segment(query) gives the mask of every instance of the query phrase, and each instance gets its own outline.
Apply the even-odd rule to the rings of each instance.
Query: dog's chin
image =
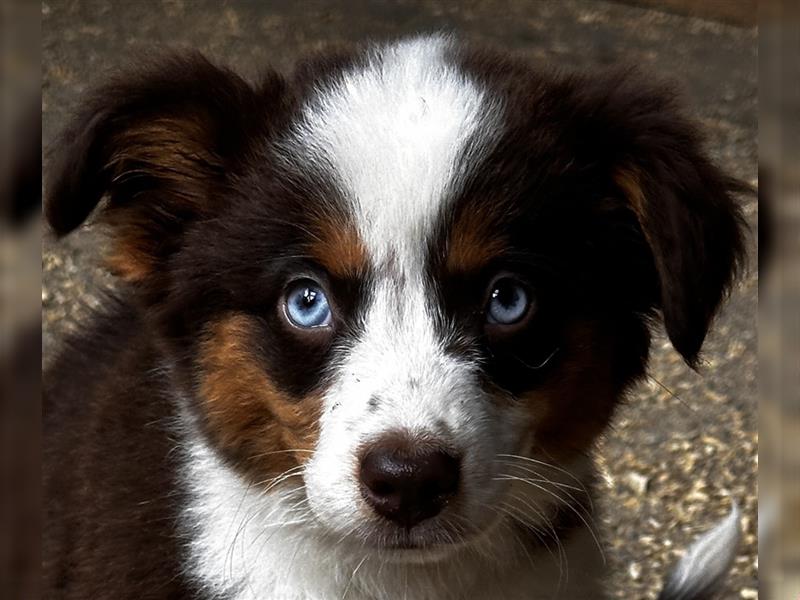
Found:
[[[463,543],[444,543],[436,545],[432,545],[424,547],[408,547],[404,548],[396,547],[380,547],[377,549],[380,554],[381,558],[388,562],[403,564],[428,564],[442,561],[447,559],[456,553],[467,545]]]
[[[384,561],[408,564],[424,564],[442,561],[478,543],[489,535],[496,527],[497,523],[493,522],[482,528],[473,527],[454,529],[434,519],[409,530],[400,527],[384,526],[375,527],[362,533],[358,538],[357,543],[361,548],[368,547]]]

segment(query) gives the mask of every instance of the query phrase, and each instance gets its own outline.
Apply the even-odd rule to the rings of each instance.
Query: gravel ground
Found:
[[[509,49],[531,59],[568,68],[589,69],[621,62],[638,64],[647,71],[679,81],[694,112],[709,132],[712,153],[731,173],[755,184],[757,175],[757,31],[613,3],[598,2],[472,1],[449,3],[433,0],[386,2],[221,2],[210,0],[117,1],[67,1],[42,4],[43,139],[45,147],[63,125],[85,89],[102,78],[103,72],[159,48],[197,48],[253,78],[267,62],[287,71],[297,56],[331,42],[350,42],[440,29],[456,31],[463,37]],[[728,511],[733,497],[744,514],[744,540],[723,598],[757,598],[756,492],[757,446],[756,327],[757,274],[754,267],[734,291],[705,347],[705,363],[699,374],[687,369],[662,335],[655,340],[650,380],[637,387],[598,450],[604,474],[603,520],[614,593],[617,598],[653,598],[666,568],[695,536]],[[103,240],[89,227],[59,243],[43,240],[42,332],[45,361],[66,331],[79,322],[84,307],[96,301],[94,291],[111,283],[97,262]],[[758,220],[755,199],[743,199],[747,216],[753,227]]]

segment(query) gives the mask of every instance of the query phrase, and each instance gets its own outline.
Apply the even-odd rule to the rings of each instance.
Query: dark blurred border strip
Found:
[[[800,203],[800,4],[795,0],[763,0],[759,5],[759,228],[762,240],[768,240],[768,252],[762,257],[759,286],[759,383],[760,393],[759,436],[759,543],[760,597],[764,600],[799,599],[800,595]]]
[[[39,307],[41,300],[41,229],[39,216],[41,200],[41,5],[27,0],[0,0],[0,598],[13,600],[38,598],[40,593],[41,531],[41,324]]]

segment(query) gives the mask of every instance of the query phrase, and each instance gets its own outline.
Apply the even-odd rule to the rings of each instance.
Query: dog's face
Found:
[[[445,546],[476,538],[505,520],[536,521],[538,507],[569,500],[561,470],[588,451],[629,384],[644,372],[649,343],[648,322],[660,312],[673,345],[692,365],[742,252],[740,217],[729,194],[734,185],[704,158],[694,127],[678,114],[667,91],[640,85],[633,76],[549,77],[513,60],[468,51],[440,38],[421,38],[360,53],[309,60],[289,80],[271,74],[258,89],[196,57],[166,63],[100,90],[70,134],[49,186],[48,219],[61,234],[79,225],[105,193],[110,199],[101,216],[112,228],[112,266],[132,288],[207,440],[242,476],[259,486],[300,485],[318,525],[334,535],[397,551]]]

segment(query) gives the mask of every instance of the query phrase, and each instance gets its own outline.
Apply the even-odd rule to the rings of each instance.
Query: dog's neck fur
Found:
[[[414,600],[452,598],[498,597],[507,598],[601,597],[602,558],[591,532],[586,526],[574,527],[556,544],[544,545],[531,530],[527,532],[502,522],[482,539],[439,559],[419,557],[400,563],[358,543],[330,535],[315,524],[299,482],[302,474],[299,467],[260,486],[248,483],[219,458],[184,414],[180,435],[185,438],[185,481],[190,497],[182,522],[190,556],[186,576],[212,596],[238,600],[272,598],[294,600],[407,598]],[[548,526],[542,523],[541,532],[547,535]],[[580,469],[588,473],[588,460]]]

